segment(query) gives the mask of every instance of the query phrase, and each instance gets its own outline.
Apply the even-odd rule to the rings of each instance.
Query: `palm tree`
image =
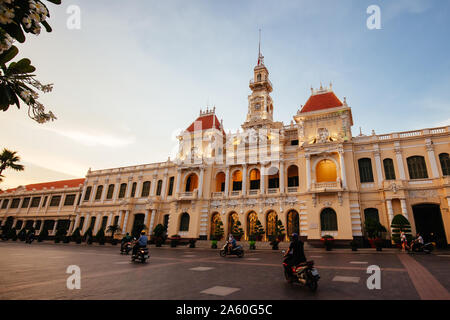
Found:
[[[2,152],[1,154],[0,152],[0,183],[2,180],[2,176],[3,178],[2,172],[6,169],[10,168],[16,171],[22,171],[24,170],[24,166],[16,163],[20,161],[20,157],[18,156],[16,151],[11,151],[4,148]]]
[[[112,225],[108,226],[106,233],[111,232],[112,236],[112,239],[114,239],[114,235],[116,232],[120,232],[121,228],[117,225]]]

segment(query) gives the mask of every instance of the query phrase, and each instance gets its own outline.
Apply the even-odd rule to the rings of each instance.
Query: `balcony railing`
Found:
[[[338,191],[342,189],[342,188],[339,182],[335,181],[337,182],[327,182],[313,183],[313,189],[316,191],[322,192],[333,191]]]
[[[288,193],[294,193],[298,192],[298,187],[296,186],[294,187],[288,187],[287,190]]]
[[[235,191],[231,191],[231,196],[240,196],[241,192],[242,191],[239,190]]]
[[[250,190],[249,190],[248,194],[251,195],[258,195],[260,190],[258,189],[252,189]]]
[[[279,188],[268,188],[268,191],[267,189],[268,194],[275,194],[279,192]]]
[[[224,194],[224,192],[213,192],[212,194],[212,198],[222,198]]]
[[[197,190],[196,190],[192,192],[184,192],[180,193],[180,198],[183,199],[193,199],[197,197]]]

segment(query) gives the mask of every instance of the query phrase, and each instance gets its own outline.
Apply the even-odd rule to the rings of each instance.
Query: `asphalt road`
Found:
[[[118,246],[95,246],[69,244],[35,243],[28,245],[22,242],[0,242],[0,299],[142,299],[197,300],[220,299],[246,300],[327,299],[449,299],[450,283],[450,252],[430,255],[410,255],[398,252],[360,252],[353,253],[349,250],[328,252],[318,249],[306,251],[307,258],[314,259],[321,276],[318,292],[312,293],[306,288],[285,283],[283,274],[281,253],[268,250],[247,251],[244,258],[231,257],[221,258],[216,250],[203,248],[169,247],[157,248],[150,246],[151,257],[146,264],[132,263],[129,256],[120,255]],[[368,290],[367,279],[372,275],[367,273],[367,266],[376,265],[381,268],[381,289]],[[80,289],[69,290],[66,283],[70,274],[66,273],[69,265],[79,266],[81,272]]]

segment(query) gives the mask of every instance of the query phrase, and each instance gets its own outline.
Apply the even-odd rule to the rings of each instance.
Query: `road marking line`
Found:
[[[443,257],[450,257],[450,255],[438,255],[436,256]]]
[[[309,256],[312,258],[321,258],[324,256]]]
[[[114,264],[130,264],[130,261],[120,261],[118,262],[114,262]]]
[[[406,254],[398,254],[397,256],[402,263],[406,269],[411,280],[417,292],[422,300],[450,300],[450,294],[430,272],[421,264],[413,258]]]
[[[195,268],[191,268],[188,270],[197,271],[206,271],[214,269],[213,267],[193,267]]]
[[[352,264],[368,264],[368,262],[360,261],[352,261],[348,263]]]
[[[240,288],[235,288],[219,286],[216,286],[202,291],[199,293],[205,293],[205,294],[221,296],[226,296],[231,294],[240,290]]]
[[[255,261],[262,260],[259,258],[247,258],[244,260]]]
[[[189,258],[196,257],[196,255],[184,255],[181,257]]]
[[[359,283],[360,279],[360,277],[341,276],[340,276],[335,276],[332,280],[332,281],[341,282],[355,283]]]

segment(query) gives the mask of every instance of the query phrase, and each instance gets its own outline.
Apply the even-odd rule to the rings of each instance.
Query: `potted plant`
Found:
[[[253,234],[249,236],[249,249],[251,250],[255,250],[256,248],[256,236],[257,235]]]
[[[408,243],[410,243],[412,239],[411,230],[411,226],[407,218],[400,214],[399,214],[395,216],[394,217],[391,224],[392,236],[392,240],[399,248],[401,245],[400,236],[401,232],[404,232],[407,238]]]
[[[158,224],[154,229],[153,234],[154,240],[155,238],[155,243],[156,247],[161,247],[164,242],[164,235],[166,231],[166,229],[162,224]]]
[[[117,225],[112,225],[108,226],[107,230],[106,231],[108,234],[110,231],[111,235],[111,244],[113,245],[117,245],[118,240],[114,238],[114,237],[116,233],[121,231],[121,228],[116,224]]]
[[[63,243],[68,244],[66,243],[70,243],[71,237],[66,235],[66,236],[63,237]]]
[[[279,248],[279,241],[280,243],[278,236],[275,234],[273,234],[269,236],[270,244],[272,246],[272,250],[278,250]]]
[[[100,245],[104,245],[106,240],[105,237],[104,229],[102,228],[100,228],[96,235],[96,239],[97,241]]]
[[[181,238],[180,235],[176,234],[170,237],[170,242],[171,240],[170,245],[172,247],[176,247],[179,243]]]
[[[61,228],[58,228],[55,234],[54,242],[57,243],[58,243],[63,240],[67,233],[67,230],[63,227],[59,227]]]
[[[255,230],[254,234],[256,235],[256,241],[261,241],[263,236],[265,233],[264,229],[261,223],[258,218],[255,225]]]
[[[352,240],[350,243],[350,244],[352,251],[357,251],[358,247],[358,242],[356,240]]]
[[[241,223],[238,219],[234,225],[232,229],[232,234],[236,241],[240,241],[244,233],[244,232],[241,226]]]
[[[83,238],[87,243],[87,244],[91,245],[93,242],[92,228],[90,226],[86,231],[83,236]]]
[[[321,239],[321,240],[324,244],[326,251],[331,251],[334,243],[334,237],[330,235],[324,235]]]
[[[380,239],[382,232],[386,232],[386,228],[377,220],[373,219],[366,219],[364,225],[365,230],[367,234],[369,242],[372,248],[375,248],[375,244],[378,239]]]
[[[277,219],[275,231],[277,236],[278,242],[280,242],[284,240],[285,238],[285,229],[281,221],[282,220]]]
[[[38,242],[42,242],[43,240],[47,240],[48,236],[48,229],[44,227],[40,233],[39,234],[38,238]]]
[[[25,228],[21,229],[23,230],[20,230],[17,236],[20,241],[25,241],[27,232]]]
[[[211,244],[211,248],[216,249],[217,249],[217,246],[218,240],[222,239],[224,233],[223,224],[221,220],[219,220],[216,225],[214,231],[212,238]]]
[[[14,241],[17,241],[18,237],[17,236],[17,231],[16,227],[12,227],[14,228],[11,228],[9,232],[9,236],[8,237]]]
[[[378,238],[378,240],[377,238],[375,242],[376,250],[377,251],[382,251],[383,245],[384,243],[382,239]]]
[[[81,244],[82,239],[80,231],[80,228],[78,227],[73,231],[72,236],[72,238],[75,243],[80,244]]]
[[[195,248],[196,239],[190,239],[189,242],[189,248]]]

